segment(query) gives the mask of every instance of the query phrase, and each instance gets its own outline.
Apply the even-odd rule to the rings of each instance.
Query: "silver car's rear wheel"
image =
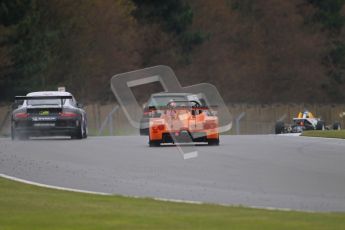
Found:
[[[71,138],[74,139],[82,139],[84,134],[84,126],[82,122],[81,121],[80,125],[74,133],[72,133]]]

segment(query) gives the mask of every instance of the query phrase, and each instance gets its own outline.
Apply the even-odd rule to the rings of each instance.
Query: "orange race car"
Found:
[[[218,117],[213,114],[214,113],[211,109],[201,105],[199,101],[177,101],[171,100],[166,106],[157,108],[160,113],[160,117],[150,118],[149,123],[149,147],[159,146],[163,143],[172,143],[201,142],[209,143],[207,145],[219,145]]]

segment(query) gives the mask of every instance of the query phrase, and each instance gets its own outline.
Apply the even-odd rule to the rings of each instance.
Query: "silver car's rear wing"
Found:
[[[61,107],[63,107],[63,100],[66,99],[72,99],[72,96],[68,95],[70,96],[15,96],[15,100],[14,104],[18,104],[23,102],[25,100],[39,100],[56,99],[60,99],[61,101]]]
[[[67,99],[72,99],[72,96],[15,96],[15,100],[38,100],[55,99],[62,99],[60,100]]]

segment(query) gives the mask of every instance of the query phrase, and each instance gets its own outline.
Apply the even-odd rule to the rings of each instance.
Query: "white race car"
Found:
[[[323,121],[319,118],[314,117],[312,113],[308,111],[303,111],[305,112],[300,112],[296,118],[293,118],[293,124],[286,124],[282,121],[278,121],[275,126],[275,132],[276,134],[289,133],[300,133],[304,131],[305,130],[330,130],[328,129],[340,130],[341,126],[339,122],[335,122],[332,127],[326,126],[325,122]]]

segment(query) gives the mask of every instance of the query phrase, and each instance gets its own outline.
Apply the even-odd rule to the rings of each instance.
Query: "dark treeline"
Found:
[[[182,84],[186,85],[207,82],[215,84],[227,102],[265,103],[278,102],[335,102],[345,102],[345,0],[203,0],[72,0],[0,0],[0,101],[10,101],[14,96],[37,90],[53,90],[62,85],[86,102],[115,100],[110,89],[109,79],[114,74],[160,64],[169,65],[174,69]]]

